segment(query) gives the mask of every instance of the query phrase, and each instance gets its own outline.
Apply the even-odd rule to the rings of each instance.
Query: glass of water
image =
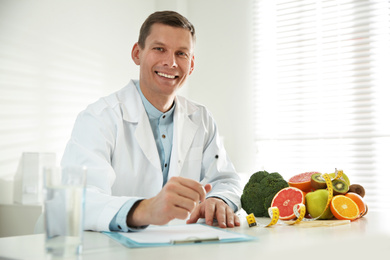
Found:
[[[48,167],[43,169],[44,189],[44,219],[46,239],[45,244],[47,253],[56,256],[74,256],[80,254],[82,250],[85,200],[85,190],[87,170],[86,167],[78,166],[68,166],[64,167]]]

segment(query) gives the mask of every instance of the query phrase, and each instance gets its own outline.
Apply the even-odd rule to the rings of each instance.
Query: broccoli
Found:
[[[242,207],[248,214],[253,213],[257,217],[268,217],[268,209],[271,205],[272,200],[276,193],[282,189],[288,187],[288,184],[279,173],[275,172],[273,173],[269,173],[265,171],[260,171],[253,174],[250,178],[248,182],[245,186],[241,198]]]

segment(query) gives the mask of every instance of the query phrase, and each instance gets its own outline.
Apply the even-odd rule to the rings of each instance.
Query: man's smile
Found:
[[[178,78],[178,76],[168,74],[161,72],[155,71],[156,74],[160,76],[165,78],[172,79]]]

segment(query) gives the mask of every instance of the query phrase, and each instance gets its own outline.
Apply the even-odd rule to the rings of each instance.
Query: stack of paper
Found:
[[[155,226],[150,226],[143,231],[126,233],[122,232],[103,232],[103,233],[116,240],[122,244],[130,248],[141,247],[170,246],[178,244],[199,243],[210,243],[233,242],[249,241],[257,238],[246,235],[229,231],[226,229],[222,229],[201,224],[191,224],[189,225],[177,225]]]

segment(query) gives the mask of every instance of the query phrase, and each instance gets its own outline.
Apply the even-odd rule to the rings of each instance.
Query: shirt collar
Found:
[[[175,101],[172,106],[171,109],[164,113],[160,111],[151,104],[146,98],[141,91],[139,82],[138,80],[135,84],[140,95],[144,106],[149,118],[152,119],[157,119],[164,115],[167,117],[171,117],[175,108]]]

